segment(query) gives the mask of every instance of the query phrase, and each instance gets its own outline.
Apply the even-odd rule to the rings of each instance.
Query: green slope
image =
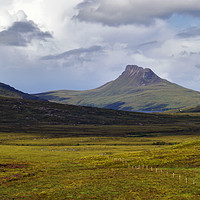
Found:
[[[182,112],[189,113],[189,112],[192,113],[199,113],[200,111],[200,105],[193,107],[189,107],[182,110]]]
[[[17,90],[14,88],[6,84],[0,82],[0,96],[7,97],[18,98],[23,99],[27,99],[38,100],[41,98],[36,97],[36,96],[21,92],[22,91]]]
[[[170,82],[159,77],[149,69],[144,69],[140,67],[136,66],[129,65],[123,73],[117,79],[106,84],[98,88],[92,90],[82,91],[61,90],[57,91],[52,91],[44,93],[37,94],[38,97],[52,101],[62,103],[78,105],[83,105],[106,108],[110,108],[114,109],[134,111],[138,110],[143,111],[158,111],[181,108],[189,106],[195,106],[200,104],[200,93],[180,86],[176,84]]]
[[[181,109],[172,110],[165,112],[168,113],[200,113],[200,105],[196,105],[198,106],[192,106]]]

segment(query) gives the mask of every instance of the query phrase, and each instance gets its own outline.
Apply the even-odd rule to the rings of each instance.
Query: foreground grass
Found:
[[[19,134],[13,133],[0,133],[0,199],[104,199],[200,199],[200,175],[199,171],[200,161],[200,136],[196,135],[163,136],[145,137],[61,137],[55,138],[49,135],[30,134],[24,133]],[[142,169],[142,166],[148,166],[148,169]],[[188,183],[184,180],[188,177]],[[193,180],[195,180],[195,184],[193,186]],[[178,179],[181,174],[181,180]],[[155,171],[157,167],[157,174]],[[149,168],[152,167],[153,171]],[[173,179],[173,173],[175,174]]]

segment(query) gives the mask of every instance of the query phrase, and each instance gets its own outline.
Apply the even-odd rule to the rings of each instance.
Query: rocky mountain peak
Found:
[[[142,70],[143,70],[143,68],[136,65],[127,65],[125,69],[125,71],[131,73],[136,72]]]
[[[146,74],[151,73],[152,75],[153,71],[151,69],[147,68],[140,67],[136,65],[127,65],[125,69],[124,74],[125,75],[133,76],[139,73],[143,73]]]
[[[155,83],[161,82],[164,79],[162,79],[154,73],[151,69],[147,68],[143,68],[136,65],[127,65],[124,72],[122,73],[121,78],[126,78],[128,80],[132,80],[134,83],[134,85],[141,86],[143,86]]]

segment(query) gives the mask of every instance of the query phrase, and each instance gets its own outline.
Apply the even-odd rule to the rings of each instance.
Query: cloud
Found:
[[[137,46],[138,49],[143,47],[150,46],[158,44],[158,41],[152,41],[148,42],[142,43]]]
[[[70,50],[60,54],[52,55],[45,56],[40,59],[43,60],[63,60],[65,64],[68,63],[76,61],[76,63],[79,62],[89,61],[93,60],[93,57],[103,52],[103,47],[99,46],[91,46],[93,47],[86,48],[82,48]]]
[[[177,36],[181,38],[185,38],[196,37],[200,36],[200,27],[191,27],[189,28],[184,30],[180,32],[175,36]]]
[[[151,24],[157,19],[162,19],[171,17],[174,14],[185,14],[200,17],[200,5],[198,0],[184,0],[186,1],[178,0],[174,1],[174,0],[163,1],[159,0],[119,0],[85,0],[76,7],[78,12],[74,17],[74,19],[78,19],[80,21],[95,23],[100,23],[104,25],[113,26],[117,26],[131,24],[144,24],[146,25]]]
[[[44,41],[48,38],[52,38],[52,35],[48,32],[44,32],[40,30],[36,24],[32,21],[17,21],[19,22],[14,22],[12,26],[11,26],[6,30],[0,32],[0,45],[11,46],[26,46],[30,43],[35,39],[40,40],[44,40]]]
[[[200,69],[200,64],[196,64],[195,67],[199,69]]]

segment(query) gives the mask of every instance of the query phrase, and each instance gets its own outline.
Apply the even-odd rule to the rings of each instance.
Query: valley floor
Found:
[[[147,136],[117,137],[72,137],[34,134],[22,133],[6,133],[0,133],[0,199],[4,200],[11,199],[79,199],[121,199],[166,199],[183,200],[189,199],[194,200],[200,199],[200,134],[193,135],[163,136]]]

